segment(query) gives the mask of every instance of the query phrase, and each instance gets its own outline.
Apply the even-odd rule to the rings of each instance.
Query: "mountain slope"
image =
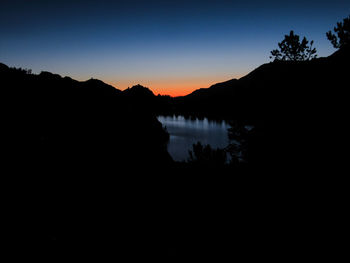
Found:
[[[348,70],[350,66],[350,58],[349,45],[328,57],[302,62],[281,61],[264,64],[238,80],[232,80],[216,84],[209,88],[198,90],[184,97],[174,98],[168,113],[195,116],[200,116],[232,120],[237,127],[244,127],[248,125],[255,128],[250,132],[238,133],[238,137],[244,141],[247,160],[250,166],[258,171],[267,171],[272,176],[284,175],[293,171],[297,176],[300,171],[318,170],[336,169],[345,162],[341,153],[349,131],[346,127],[347,114],[350,110],[348,90],[350,86],[348,78]],[[312,180],[312,173],[304,180]]]
[[[321,100],[325,100],[324,105],[331,102],[326,102],[335,94],[335,90],[339,89],[346,80],[346,69],[349,65],[349,54],[348,47],[336,52],[332,55],[326,58],[321,58],[310,61],[300,62],[292,62],[284,61],[264,64],[238,80],[235,79],[216,84],[207,89],[203,89],[197,90],[187,96],[175,98],[175,110],[183,114],[216,115],[220,117],[224,116],[234,118],[254,118],[274,114],[278,112],[298,111],[298,107],[304,107],[304,110],[309,110],[314,103],[316,108]]]
[[[143,205],[137,196],[142,195],[143,202],[147,203],[147,192],[156,187],[154,183],[155,178],[162,178],[164,167],[172,166],[172,161],[166,149],[168,135],[153,113],[138,107],[130,107],[133,97],[126,100],[121,92],[98,80],[79,81],[46,72],[36,75],[20,69],[14,69],[0,63],[1,100],[3,109],[1,147],[6,173],[6,190],[2,193],[7,196],[6,202],[9,209],[3,236],[6,240],[41,242],[52,236],[67,243],[91,244],[111,241],[118,231],[118,236],[126,238],[148,232],[136,224],[136,213],[145,213],[151,209],[149,204]],[[146,218],[142,221],[151,228],[155,237],[160,231],[151,219]],[[116,222],[126,228],[115,230]],[[136,241],[129,241],[136,246]]]

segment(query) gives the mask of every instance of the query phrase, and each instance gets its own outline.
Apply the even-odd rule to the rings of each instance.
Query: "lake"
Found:
[[[170,135],[170,139],[168,145],[168,151],[169,153],[175,161],[186,161],[189,157],[189,150],[192,150],[192,145],[199,141],[204,145],[209,144],[213,148],[225,148],[228,144],[228,135],[227,131],[230,126],[224,121],[210,121],[206,118],[202,119],[187,119],[182,116],[177,116],[158,116],[158,120],[165,126]]]

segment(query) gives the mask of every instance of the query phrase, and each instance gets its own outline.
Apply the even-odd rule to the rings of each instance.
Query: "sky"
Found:
[[[240,78],[262,64],[269,62],[270,51],[276,48],[278,43],[292,30],[302,37],[313,40],[319,57],[331,55],[335,50],[324,34],[350,14],[350,0],[317,1],[297,0],[290,1],[226,0],[179,0],[173,1],[161,0],[136,0],[96,1],[84,0],[36,1],[0,0],[0,61],[12,67],[30,68],[35,73],[48,71],[83,81],[92,78],[99,79],[122,90],[137,84],[148,87],[156,94],[176,96],[185,95],[199,88],[206,88],[213,84],[235,78]]]

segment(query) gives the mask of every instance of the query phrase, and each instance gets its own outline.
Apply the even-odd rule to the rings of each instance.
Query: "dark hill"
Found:
[[[348,91],[349,86],[348,73],[350,66],[350,58],[349,45],[327,57],[301,62],[281,61],[264,64],[242,78],[216,84],[207,89],[200,89],[186,96],[172,99],[168,109],[170,114],[178,114],[196,116],[204,116],[214,118],[224,118],[255,126],[255,135],[250,152],[250,164],[255,163],[260,167],[264,166],[274,170],[299,169],[303,166],[308,167],[323,167],[338,160],[341,150],[339,146],[345,142],[346,131],[344,122],[347,118],[348,106]]]
[[[349,65],[349,48],[345,47],[328,57],[302,62],[291,62],[287,61],[275,62],[264,64],[238,80],[235,79],[213,85],[209,88],[197,90],[187,96],[175,98],[173,102],[173,112],[186,115],[190,114],[195,115],[216,116],[220,118],[224,117],[229,118],[256,118],[264,116],[269,116],[305,110],[304,113],[316,107],[323,111],[325,106],[330,104],[332,97],[338,94],[338,99],[343,98],[340,94],[344,91],[340,88],[347,82],[346,77],[346,69]],[[321,100],[325,100],[323,104],[319,104]]]
[[[56,146],[49,149],[53,154],[67,157],[77,151],[71,158],[84,162],[89,159],[100,160],[108,166],[117,164],[119,159],[123,160],[121,164],[131,161],[147,163],[142,155],[149,150],[153,152],[145,155],[150,157],[153,162],[157,162],[158,158],[167,155],[165,150],[166,136],[155,116],[151,112],[145,113],[141,106],[137,109],[130,109],[129,104],[138,99],[137,94],[130,94],[130,98],[126,100],[123,92],[99,80],[93,79],[83,82],[78,81],[47,72],[43,72],[38,75],[28,74],[25,70],[9,68],[2,64],[0,74],[3,96],[8,106],[8,118],[14,119],[17,126],[9,126],[16,135],[16,145],[21,148],[30,142],[32,154],[41,153],[40,147],[46,147],[46,141]],[[106,160],[114,160],[112,165]],[[145,143],[150,143],[152,147],[145,145]],[[52,157],[52,162],[57,158]]]
[[[129,88],[123,91],[123,93],[127,96],[129,96],[143,98],[145,99],[154,97],[154,96],[153,92],[149,89],[145,87],[141,86],[143,85],[137,84],[139,85],[136,85],[131,88]]]
[[[83,89],[85,90],[89,89],[93,92],[97,92],[106,96],[114,96],[121,93],[121,91],[117,89],[112,86],[107,84],[100,80],[96,79],[90,79],[88,80],[80,83],[81,87],[85,88]]]
[[[161,248],[178,247],[179,260],[204,258],[211,254],[216,261],[219,255],[232,251],[231,240],[235,239],[234,247],[246,255],[252,251],[259,256],[282,258],[297,252],[301,246],[310,251],[310,240],[317,240],[318,254],[326,243],[321,218],[326,218],[324,206],[344,209],[339,202],[330,201],[329,196],[340,196],[344,191],[338,190],[342,180],[339,170],[346,162],[342,149],[347,149],[348,87],[349,49],[343,49],[328,57],[305,62],[277,62],[265,64],[240,79],[216,84],[209,88],[196,91],[187,96],[174,99],[166,96],[156,96],[141,85],[122,92],[97,80],[81,82],[49,73],[34,75],[22,69],[11,69],[0,63],[1,97],[5,105],[2,144],[8,173],[5,177],[16,182],[5,186],[11,192],[6,195],[13,210],[11,221],[6,227],[13,237],[21,239],[25,236],[39,237],[41,233],[58,233],[58,238],[87,254],[86,249],[109,245],[129,255],[138,254],[141,259],[159,248],[159,253],[153,253],[161,262],[165,262]],[[165,150],[167,135],[155,117],[155,112],[224,118],[228,118],[239,128],[248,124],[253,127],[251,132],[239,134],[247,153],[246,163],[231,168],[221,175],[220,170],[191,167],[187,170],[173,164]],[[340,183],[333,185],[332,178]],[[157,171],[161,176],[154,176]]]
[[[209,98],[210,97],[220,96],[220,95],[224,94],[230,90],[227,89],[230,89],[235,85],[237,84],[237,79],[233,79],[225,82],[215,84],[208,88],[204,88],[197,90],[186,96],[184,97],[189,98],[195,98],[201,96]]]
[[[127,101],[129,107],[137,111],[141,114],[144,113],[150,114],[155,114],[157,111],[159,104],[156,97],[151,90],[139,84],[127,89],[122,92],[122,96],[125,101]]]
[[[36,75],[25,70],[10,68],[0,63],[1,95],[3,110],[1,146],[7,169],[7,192],[11,218],[6,226],[9,240],[30,240],[34,242],[52,236],[66,242],[94,242],[101,239],[103,243],[109,240],[115,224],[134,225],[132,230],[128,228],[122,228],[118,234],[127,238],[126,232],[135,234],[147,230],[139,226],[131,215],[120,215],[135,208],[140,213],[148,213],[138,197],[153,188],[153,180],[173,162],[166,150],[168,136],[154,114],[139,107],[135,108],[129,106],[132,100],[132,96],[127,100],[123,97],[122,92],[98,80],[91,80],[80,82],[69,78],[46,72]],[[155,224],[144,218],[143,224]]]

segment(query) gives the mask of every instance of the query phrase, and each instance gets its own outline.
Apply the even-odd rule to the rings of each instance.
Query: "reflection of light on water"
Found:
[[[167,129],[170,135],[170,138],[168,146],[168,151],[175,161],[182,161],[188,159],[188,151],[192,149],[192,145],[199,141],[203,144],[209,144],[213,148],[225,148],[228,144],[227,130],[230,126],[224,121],[219,122],[209,121],[206,117],[202,120],[198,119],[185,119],[184,116],[159,116],[158,119]]]
[[[209,128],[208,121],[206,118],[203,120],[203,129],[208,129]]]

